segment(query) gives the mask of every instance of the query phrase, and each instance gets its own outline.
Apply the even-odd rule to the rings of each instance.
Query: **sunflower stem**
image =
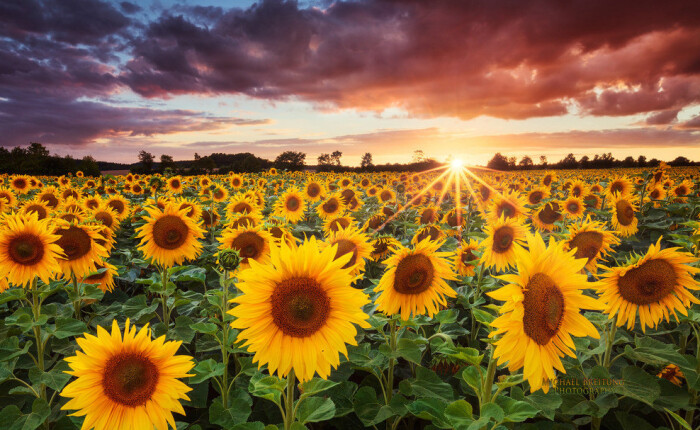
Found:
[[[227,347],[229,329],[229,325],[226,321],[226,317],[228,310],[228,284],[229,272],[227,269],[224,273],[224,277],[221,283],[223,290],[221,312],[222,310],[222,330],[223,340],[221,344],[222,352],[222,358],[224,366],[222,380],[222,402],[225,408],[228,408],[228,389],[229,391],[228,375],[229,355]]]
[[[696,328],[696,324],[692,324],[691,326],[695,334],[696,340],[696,357],[697,361],[696,372],[700,374],[700,328]],[[698,401],[700,401],[700,394],[697,389],[690,389],[690,400],[689,405],[697,405]],[[692,408],[687,410],[685,416],[685,420],[693,429],[694,414],[695,410]]]
[[[169,279],[168,278],[168,267],[163,267],[161,271],[161,278],[163,290],[161,294],[161,298],[163,315],[163,322],[168,328],[169,326],[170,316],[170,312],[168,308],[168,296],[167,291]]]
[[[494,356],[494,351],[493,347],[489,347],[491,352],[488,366],[486,376],[483,382],[482,391],[482,401],[480,407],[490,402],[492,398],[492,388],[497,366],[496,364],[496,360]]]
[[[603,363],[603,367],[607,368],[608,370],[611,364],[610,360],[615,338],[617,326],[617,316],[612,321],[611,325],[610,325],[609,329],[606,329],[606,349],[604,353]]]
[[[35,323],[33,329],[36,341],[37,355],[37,366],[43,375],[45,370],[44,355],[44,343],[42,340],[41,327],[38,323],[41,315],[41,302],[39,299],[38,281],[36,275],[32,280],[31,284],[32,298],[32,309]],[[40,398],[46,401],[47,399],[46,385],[42,382],[39,387],[39,392]],[[49,425],[46,419],[43,424],[48,430]]]
[[[390,345],[391,356],[389,360],[389,365],[387,378],[386,395],[386,404],[389,405],[392,399],[394,382],[394,370],[396,361],[394,357],[397,346],[397,328],[395,319],[392,317],[389,322],[390,326]],[[387,429],[393,429],[393,418],[389,418],[387,421]]]
[[[71,280],[74,288],[76,299],[73,304],[74,308],[75,318],[80,320],[81,314],[81,307],[82,301],[80,283],[78,283],[75,273],[71,270]]]
[[[293,423],[295,419],[294,412],[294,391],[296,379],[295,374],[293,366],[287,377],[287,382],[285,404],[284,426],[285,430],[290,430]]]

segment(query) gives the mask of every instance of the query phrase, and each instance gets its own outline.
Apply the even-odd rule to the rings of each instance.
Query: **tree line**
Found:
[[[10,150],[0,146],[0,173],[5,174],[17,174],[58,176],[68,174],[74,174],[80,170],[87,176],[100,176],[100,169],[95,159],[90,156],[86,156],[81,159],[76,159],[69,155],[63,156],[55,155],[51,155],[48,149],[38,142],[32,142],[27,148],[15,147]]]
[[[577,160],[574,154],[570,153],[561,160],[555,163],[549,163],[546,156],[543,155],[539,157],[539,162],[537,165],[530,156],[526,155],[519,160],[513,156],[508,157],[499,152],[494,155],[492,159],[488,162],[486,167],[495,170],[523,170],[546,169],[600,169],[613,168],[658,167],[661,161],[655,158],[648,160],[646,156],[641,155],[636,158],[629,156],[621,160],[614,158],[610,152],[602,154],[595,154],[593,159],[586,155]],[[700,165],[700,162],[692,161],[685,157],[680,156],[667,163],[672,166],[693,166]]]

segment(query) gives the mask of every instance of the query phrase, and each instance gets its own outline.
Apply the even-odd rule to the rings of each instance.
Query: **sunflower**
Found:
[[[635,234],[638,230],[637,226],[638,222],[635,212],[637,209],[636,202],[636,198],[620,194],[616,194],[611,197],[610,203],[612,215],[611,221],[613,228],[619,232],[622,237],[627,237]]]
[[[39,220],[45,219],[49,216],[50,212],[50,208],[40,200],[36,198],[27,202],[22,206],[21,213],[27,214],[32,213],[36,213]]]
[[[54,274],[61,271],[58,259],[62,254],[62,249],[55,243],[60,237],[54,234],[48,219],[39,221],[35,213],[26,215],[14,214],[5,217],[0,228],[0,271],[12,285],[25,286],[36,276],[47,284]]]
[[[666,190],[660,185],[654,185],[649,192],[649,197],[653,202],[655,207],[660,207],[661,203],[660,201],[666,199]]]
[[[369,329],[368,317],[361,309],[369,300],[364,293],[350,286],[353,280],[350,268],[343,269],[350,259],[350,255],[335,260],[336,247],[319,248],[319,243],[313,237],[296,248],[281,242],[279,247],[272,247],[270,263],[263,265],[251,260],[251,268],[239,272],[237,288],[243,293],[231,301],[239,304],[228,312],[237,318],[230,324],[241,331],[238,336],[254,355],[253,360],[261,367],[266,363],[270,372],[284,378],[293,369],[299,381],[310,380],[316,372],[324,380],[339,363],[339,352],[347,357],[346,344],[357,345],[355,338],[357,331],[355,324]]]
[[[209,187],[210,184],[211,186],[211,179],[206,176],[201,176],[198,182],[200,187],[201,188],[205,188]]]
[[[436,206],[432,205],[421,210],[415,220],[415,224],[421,224],[425,225],[428,224],[432,224],[438,222],[440,218],[439,214],[439,210]]]
[[[291,188],[282,194],[277,200],[274,205],[275,215],[283,217],[289,222],[294,223],[301,221],[304,217],[304,213],[306,204],[302,194],[295,188]]]
[[[85,333],[84,337],[75,339],[82,350],[65,359],[72,370],[65,372],[77,378],[61,390],[61,396],[71,399],[60,409],[67,410],[78,410],[72,416],[86,416],[81,428],[101,430],[122,429],[128,430],[149,429],[168,430],[168,425],[176,427],[172,411],[185,415],[179,400],[190,400],[186,394],[192,389],[177,379],[190,376],[187,372],[195,365],[191,356],[175,355],[182,341],[165,341],[165,335],[152,341],[150,329],[146,326],[137,331],[127,318],[123,336],[115,319],[113,323],[111,334],[99,325],[96,336]]]
[[[100,263],[103,259],[108,257],[108,254],[104,247],[95,241],[101,237],[99,236],[100,226],[94,225],[73,223],[63,220],[59,220],[56,225],[54,232],[60,238],[55,242],[62,250],[63,256],[58,260],[64,276],[69,276],[73,274],[78,277],[82,277],[96,270],[96,264]]]
[[[376,194],[379,199],[379,201],[383,203],[395,201],[396,197],[396,194],[392,190],[385,188],[384,189],[378,190]]]
[[[513,218],[517,220],[521,219],[526,215],[528,210],[525,208],[526,200],[515,192],[504,194],[500,194],[496,195],[490,205],[489,218],[491,221],[495,221],[502,217],[509,218]]]
[[[673,186],[669,192],[669,195],[679,198],[687,197],[692,191],[693,187],[693,183],[687,179],[678,184]]]
[[[101,264],[96,264],[96,270],[93,272],[82,278],[81,282],[87,284],[97,284],[98,288],[104,292],[110,292],[114,290],[114,276],[117,275],[117,268],[108,262],[105,261]]]
[[[242,177],[239,175],[235,174],[229,178],[229,182],[232,188],[237,189],[241,188],[242,187],[244,182]]]
[[[17,202],[17,198],[16,198],[14,193],[11,189],[5,188],[0,188],[0,199],[4,199],[6,202],[8,209],[12,209],[16,206]]]
[[[83,208],[87,211],[91,211],[95,209],[100,206],[101,203],[101,199],[98,194],[94,196],[90,196],[86,197],[82,200],[82,204]]]
[[[536,229],[540,231],[551,231],[557,228],[555,222],[563,220],[563,215],[559,212],[560,208],[559,203],[552,201],[545,204],[531,216],[531,220]]]
[[[598,260],[607,255],[612,249],[612,245],[617,245],[621,242],[616,236],[616,232],[608,231],[604,229],[604,224],[600,222],[590,220],[590,216],[587,216],[585,221],[580,224],[574,224],[569,227],[569,234],[565,242],[565,250],[575,250],[575,258],[587,258],[586,269],[593,274],[597,274],[597,264]]]
[[[363,233],[353,227],[346,229],[341,229],[336,232],[331,232],[325,242],[321,246],[331,246],[336,248],[336,253],[334,259],[339,259],[347,254],[353,255],[348,262],[341,268],[346,269],[351,269],[351,275],[357,275],[363,272],[366,264],[365,259],[369,258],[372,248],[369,242],[369,238]]]
[[[212,199],[216,202],[221,202],[225,200],[228,196],[228,191],[224,188],[220,186],[217,186],[212,192]]]
[[[48,207],[53,209],[59,205],[60,201],[58,196],[59,194],[58,190],[55,187],[51,186],[42,190],[37,196],[38,199]]]
[[[355,227],[355,223],[354,219],[348,216],[341,216],[337,217],[331,218],[326,218],[323,224],[323,231],[326,236],[334,232],[344,229]]]
[[[273,237],[269,232],[258,227],[243,226],[235,229],[226,229],[219,239],[220,245],[219,249],[233,249],[238,251],[241,258],[240,268],[244,269],[250,267],[249,260],[254,260],[262,264],[267,264],[269,260],[270,250]]]
[[[582,197],[588,193],[588,186],[584,181],[580,180],[575,180],[571,185],[569,189],[569,196],[574,197]]]
[[[202,209],[200,202],[193,198],[180,198],[173,201],[178,210],[183,211],[187,217],[193,220],[197,220],[201,219],[201,215]]]
[[[589,193],[583,197],[584,204],[585,208],[590,209],[600,209],[602,204],[601,198],[597,195],[592,193]]]
[[[213,210],[207,209],[203,210],[201,216],[201,220],[205,228],[209,228],[218,225],[220,217],[216,208],[214,206]]]
[[[526,229],[523,225],[513,218],[500,217],[496,222],[488,223],[484,230],[487,236],[480,244],[483,252],[480,262],[484,264],[487,268],[494,268],[498,271],[503,271],[511,267],[515,266],[516,253],[522,248],[519,243],[525,239]]]
[[[229,203],[226,207],[226,212],[230,218],[233,214],[250,214],[259,212],[254,201],[252,197],[241,194],[236,194],[230,198]]]
[[[322,183],[317,181],[311,181],[306,184],[304,189],[304,193],[306,198],[311,201],[318,201],[322,197],[325,192],[325,190]]]
[[[606,190],[606,194],[608,197],[619,196],[627,196],[633,192],[634,188],[632,182],[628,178],[623,176],[621,177],[618,176],[610,181]]]
[[[262,216],[255,213],[249,214],[236,214],[230,218],[227,227],[235,229],[247,225],[252,226],[256,226],[262,222]]]
[[[186,259],[195,259],[201,251],[203,245],[197,240],[204,237],[204,231],[199,224],[187,216],[187,209],[182,209],[176,204],[168,204],[164,210],[152,207],[145,208],[148,216],[144,217],[146,223],[137,229],[137,237],[142,239],[138,248],[144,253],[146,258],[150,258],[162,266],[167,267],[182,263]]]
[[[576,359],[574,344],[570,336],[599,338],[599,334],[594,325],[580,313],[581,309],[600,310],[601,306],[597,300],[582,293],[586,289],[595,287],[596,283],[587,283],[587,276],[580,273],[586,263],[586,259],[576,259],[573,251],[565,251],[563,242],[558,243],[551,237],[547,246],[539,234],[526,234],[529,251],[519,248],[517,262],[518,273],[499,276],[508,285],[487,294],[496,300],[506,302],[501,306],[500,315],[490,324],[496,329],[489,334],[490,338],[503,335],[495,341],[494,357],[498,359],[498,366],[507,362],[511,373],[523,368],[523,377],[529,381],[531,393],[541,388],[546,393],[549,389],[549,382],[556,378],[554,369],[566,373],[559,357],[567,355]]]
[[[106,205],[115,211],[119,220],[121,221],[129,216],[129,203],[123,196],[119,194],[115,194],[106,200]]]
[[[455,269],[460,276],[473,276],[475,273],[475,268],[479,259],[480,258],[473,253],[480,247],[477,241],[472,239],[468,242],[464,240],[461,242],[460,246],[455,253]]]
[[[335,193],[319,204],[316,209],[318,216],[322,219],[328,219],[328,218],[341,216],[345,211],[346,208],[340,194]]]
[[[678,366],[674,364],[669,364],[657,374],[657,377],[665,379],[678,386],[682,386],[682,379],[685,377],[684,374]]]
[[[546,172],[541,181],[542,186],[550,187],[553,182],[557,182],[558,181],[558,177],[555,173],[551,172]]]
[[[179,176],[175,176],[168,179],[166,184],[167,188],[168,191],[174,193],[178,193],[182,192],[183,188],[182,178]]]
[[[412,238],[411,243],[415,245],[427,238],[432,241],[435,242],[443,240],[446,236],[445,232],[437,225],[426,225],[417,230]]]
[[[388,256],[392,248],[401,248],[401,243],[397,239],[389,235],[377,237],[372,243],[372,250],[370,254],[370,258],[374,261],[380,262],[381,261]]]
[[[575,197],[571,194],[565,201],[561,202],[565,213],[571,218],[575,219],[579,219],[583,217],[585,206],[583,200],[579,197]]]
[[[362,231],[375,231],[384,224],[386,220],[385,216],[379,213],[369,217],[362,227]]]
[[[78,190],[76,190],[72,188],[66,188],[61,192],[60,196],[62,200],[70,200],[68,199],[80,200],[82,197],[82,193]]]
[[[93,218],[100,223],[111,230],[115,231],[119,225],[119,219],[116,213],[112,208],[107,205],[103,204],[93,213]]]
[[[528,204],[532,205],[536,205],[540,203],[544,199],[548,198],[551,193],[549,188],[545,187],[536,187],[529,191],[527,195],[527,200]]]
[[[453,229],[457,229],[465,225],[466,218],[463,210],[457,211],[457,209],[453,209],[444,214],[442,222]]]
[[[13,177],[10,181],[10,185],[14,192],[21,194],[25,194],[31,191],[30,177],[24,175],[20,175]]]
[[[453,272],[451,262],[447,259],[453,254],[449,252],[437,252],[443,243],[424,239],[412,249],[402,247],[392,249],[394,254],[383,262],[387,268],[374,291],[381,294],[376,300],[377,310],[388,315],[400,314],[403,321],[408,320],[409,316],[427,315],[431,317],[438,312],[438,305],[447,305],[445,297],[455,297],[456,293],[445,280],[457,280]]]
[[[276,244],[283,241],[290,246],[296,245],[296,238],[292,234],[287,227],[280,225],[273,225],[266,228],[266,229],[271,235]]]
[[[677,248],[660,249],[660,237],[656,244],[650,245],[648,252],[642,257],[631,261],[626,266],[611,268],[604,274],[599,291],[601,298],[606,304],[605,312],[612,317],[617,315],[617,325],[621,326],[626,322],[630,331],[634,326],[638,312],[643,332],[648,327],[656,327],[662,319],[669,321],[670,314],[677,320],[676,310],[686,316],[691,303],[700,303],[691,290],[700,290],[700,285],[693,278],[700,270],[689,265],[697,261],[692,254],[682,252]]]

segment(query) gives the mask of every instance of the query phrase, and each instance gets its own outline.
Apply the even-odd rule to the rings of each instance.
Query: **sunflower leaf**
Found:
[[[329,398],[313,397],[298,400],[296,418],[303,424],[310,422],[318,422],[328,420],[334,417],[336,409],[334,402]]]

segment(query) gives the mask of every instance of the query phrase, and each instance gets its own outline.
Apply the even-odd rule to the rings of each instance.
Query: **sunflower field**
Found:
[[[262,173],[197,176],[134,175],[93,177],[0,176],[0,429],[56,429],[341,429],[700,429],[700,297],[698,245],[700,234],[700,178],[697,168],[671,168],[663,164],[655,169],[501,172],[451,167],[420,173],[328,173],[268,171]]]

